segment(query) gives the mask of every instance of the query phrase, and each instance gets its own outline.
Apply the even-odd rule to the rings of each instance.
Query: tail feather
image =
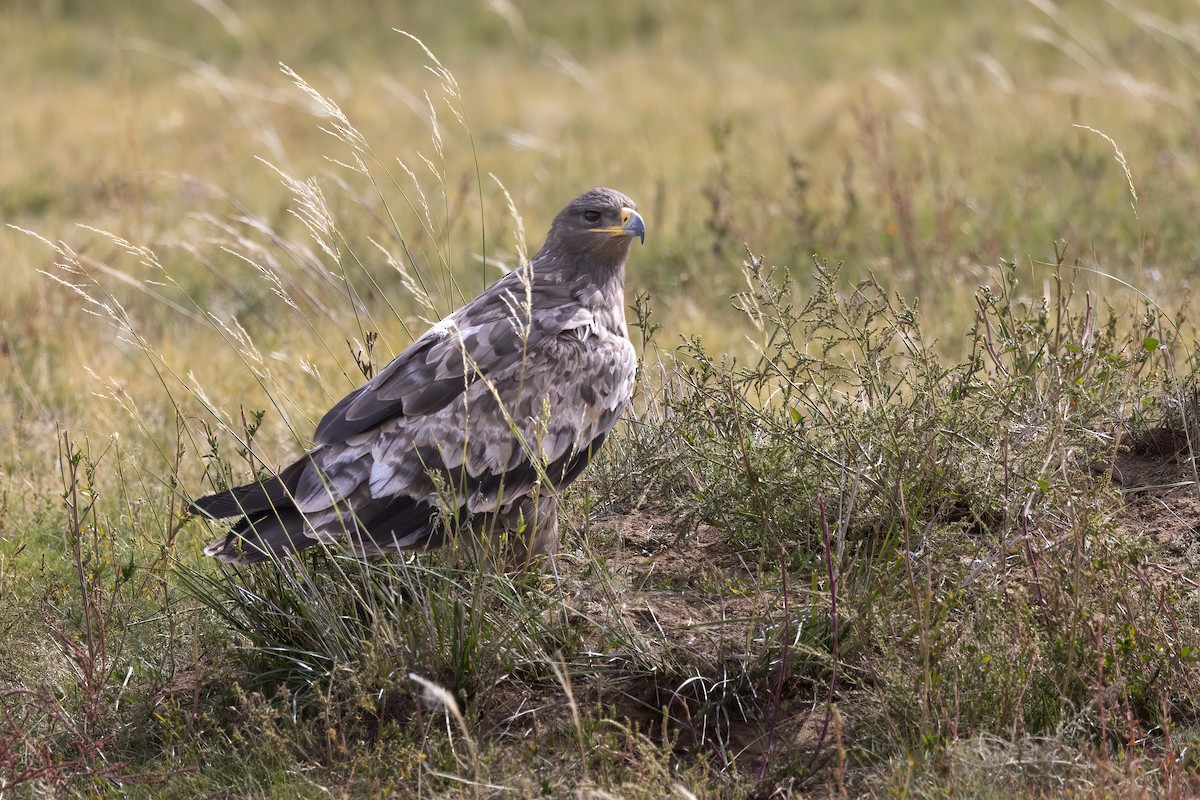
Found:
[[[360,519],[366,532],[358,546],[361,551],[382,553],[416,549],[431,550],[444,543],[444,525],[439,522],[437,507],[408,497],[397,497],[388,501],[376,509],[370,507],[360,510]]]
[[[308,527],[302,513],[293,507],[242,519],[228,534],[208,545],[204,550],[205,554],[224,561],[242,564],[252,564],[272,557],[276,558],[316,543],[314,539],[306,533]]]
[[[301,476],[309,462],[309,458],[302,458],[277,474],[264,480],[233,488],[194,500],[192,504],[197,511],[213,519],[219,519],[241,515],[252,515],[276,509],[285,509],[293,505],[293,498]]]
[[[192,503],[193,509],[211,519],[220,519],[241,516],[228,534],[208,545],[204,554],[226,561],[241,564],[250,564],[311,545],[315,541],[306,534],[308,527],[304,515],[294,506],[294,494],[304,470],[309,464],[309,458],[304,457],[280,472],[265,479],[196,499]]]

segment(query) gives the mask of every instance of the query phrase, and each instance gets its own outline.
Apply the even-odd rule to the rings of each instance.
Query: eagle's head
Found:
[[[633,200],[622,193],[609,188],[594,188],[574,199],[555,217],[540,256],[551,256],[564,264],[570,263],[595,268],[623,266],[635,237],[644,242],[645,226]]]

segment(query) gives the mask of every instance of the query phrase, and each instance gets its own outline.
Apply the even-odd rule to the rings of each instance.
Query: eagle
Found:
[[[644,243],[646,228],[633,200],[616,190],[595,187],[571,201],[556,215],[539,252],[420,336],[373,377],[334,405],[317,424],[311,449],[282,470],[250,483],[193,500],[195,510],[211,520],[232,519],[228,533],[205,548],[205,554],[242,565],[277,558],[317,543],[341,544],[360,556],[436,547],[465,530],[512,566],[527,566],[538,554],[553,554],[558,548],[558,493],[580,475],[631,400],[637,363],[624,312],[625,267],[635,237]]]

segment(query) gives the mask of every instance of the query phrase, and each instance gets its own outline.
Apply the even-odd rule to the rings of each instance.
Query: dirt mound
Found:
[[[1189,575],[1200,562],[1200,486],[1197,482],[1194,449],[1200,442],[1192,442],[1183,430],[1168,428],[1154,428],[1132,435],[1111,464],[1112,482],[1126,497],[1125,509],[1121,517],[1122,524],[1138,528],[1161,548],[1167,559],[1157,566],[1185,581],[1195,581]]]

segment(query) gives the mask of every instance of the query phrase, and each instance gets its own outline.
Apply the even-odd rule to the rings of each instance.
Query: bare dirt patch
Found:
[[[1156,428],[1134,435],[1113,461],[1111,472],[1113,484],[1127,497],[1121,520],[1124,525],[1134,527],[1160,547],[1166,560],[1157,565],[1187,581],[1200,561],[1200,489],[1195,482],[1188,439],[1181,430]]]
[[[793,776],[813,775],[832,757],[839,724],[815,687],[778,684],[778,663],[754,663],[764,650],[763,636],[785,636],[789,608],[776,574],[768,579],[756,564],[758,555],[740,551],[720,531],[706,525],[686,532],[666,516],[634,514],[602,520],[595,524],[614,533],[594,555],[606,562],[593,579],[608,586],[587,585],[577,593],[574,624],[580,626],[584,646],[566,658],[571,691],[549,679],[528,683],[518,678],[495,687],[481,703],[482,716],[489,721],[490,736],[528,738],[555,731],[561,736],[573,736],[572,701],[583,718],[602,716],[669,747],[680,757],[711,759],[714,764],[754,773],[770,773],[786,762]],[[587,565],[571,563],[569,572],[587,572]]]

